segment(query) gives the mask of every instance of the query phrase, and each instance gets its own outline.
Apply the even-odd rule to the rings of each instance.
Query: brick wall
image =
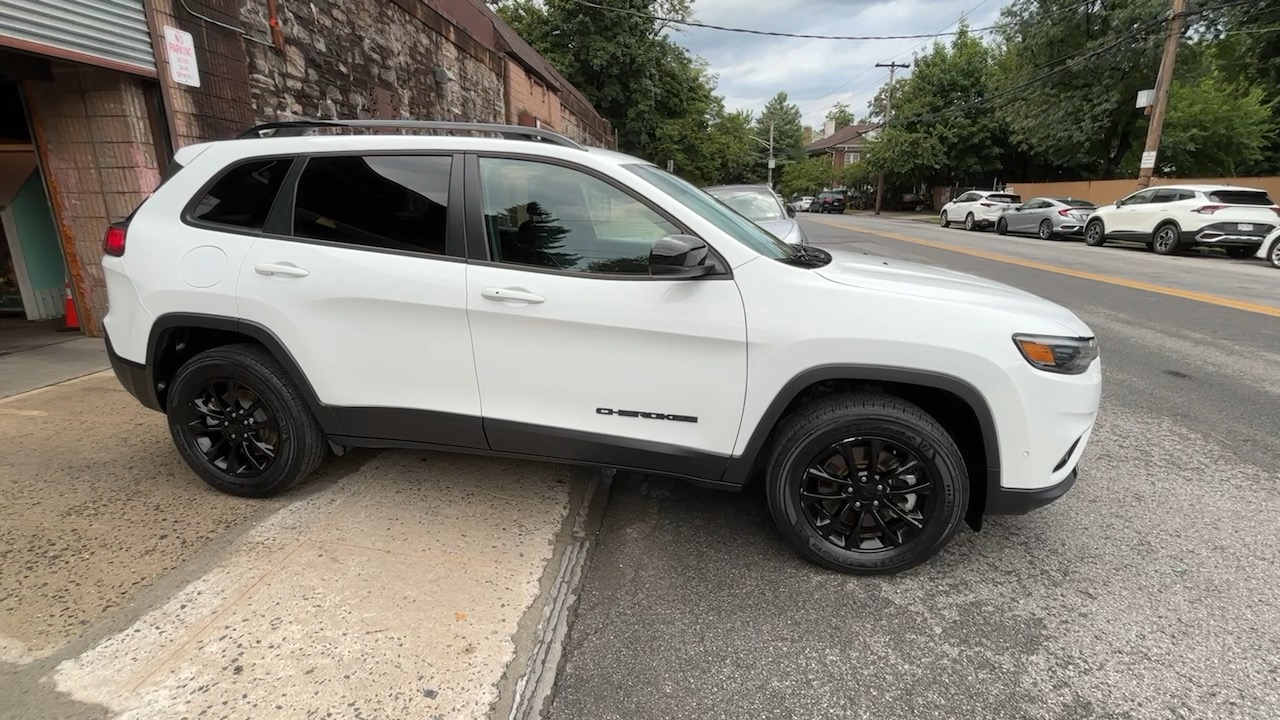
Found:
[[[506,121],[510,123],[531,125],[530,119],[536,119],[549,129],[564,132],[560,100],[557,94],[515,62],[508,58],[505,64],[506,86]]]
[[[98,335],[106,308],[105,282],[101,266],[101,243],[108,223],[125,218],[157,184],[160,178],[144,80],[117,72],[66,63],[54,63],[52,82],[25,81],[23,89],[42,166],[80,314],[81,327],[90,335]]]
[[[271,47],[246,42],[250,91],[259,121],[304,117],[404,118],[488,122],[504,121],[502,62],[499,57],[417,0],[315,0],[314,2],[279,2],[280,22],[286,45],[283,56]],[[238,17],[248,32],[267,37],[267,2],[260,0],[244,0]],[[454,81],[439,82],[434,71],[438,65],[453,75]]]
[[[230,138],[252,125],[256,116],[250,90],[246,43],[241,34],[198,18],[176,6],[176,0],[151,0],[152,27],[161,42],[158,54],[159,77],[164,89],[173,142],[176,147],[211,140]],[[201,83],[199,87],[180,85],[171,80],[163,45],[163,34],[165,25],[192,33]],[[195,12],[234,27],[240,27],[239,8],[241,0],[185,0],[186,6]],[[258,32],[265,38],[266,32]]]

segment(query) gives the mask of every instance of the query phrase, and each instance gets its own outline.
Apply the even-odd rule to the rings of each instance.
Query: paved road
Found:
[[[848,578],[812,567],[792,556],[773,529],[760,494],[725,495],[655,478],[619,478],[589,567],[551,713],[552,718],[1085,718],[1275,718],[1280,714],[1280,414],[1280,272],[1256,263],[1209,256],[1162,258],[1140,251],[945,230],[916,222],[829,216],[804,223],[816,243],[946,266],[1026,288],[1072,308],[1096,330],[1103,348],[1105,382],[1103,410],[1075,490],[1059,502],[1028,516],[993,519],[982,533],[963,532],[943,555],[915,571],[889,578]]]

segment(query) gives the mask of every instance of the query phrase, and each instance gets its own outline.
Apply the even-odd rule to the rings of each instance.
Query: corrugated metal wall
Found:
[[[43,48],[50,48],[50,54],[73,53],[90,62],[94,59],[154,72],[156,63],[143,0],[1,0],[0,5],[0,44],[7,44],[38,52]],[[4,43],[3,39],[14,39],[19,43]]]

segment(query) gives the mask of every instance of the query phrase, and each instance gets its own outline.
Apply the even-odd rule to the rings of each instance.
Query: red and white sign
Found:
[[[195,87],[201,86],[193,39],[190,33],[165,25],[164,32],[166,54],[171,78],[175,83]]]

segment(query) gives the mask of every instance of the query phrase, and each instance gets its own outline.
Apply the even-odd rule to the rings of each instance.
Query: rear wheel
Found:
[[[1280,238],[1278,238],[1271,246],[1267,254],[1268,261],[1276,268],[1280,269]]]
[[[1043,240],[1051,240],[1053,237],[1053,226],[1051,221],[1046,219],[1041,221],[1038,228],[1038,237]]]
[[[1179,231],[1176,225],[1170,224],[1166,224],[1159,227],[1153,232],[1152,239],[1152,249],[1156,254],[1167,255],[1175,255],[1179,250]]]
[[[937,554],[957,531],[968,501],[969,481],[960,451],[945,429],[919,407],[892,396],[873,394],[833,395],[795,412],[780,426],[768,470],[767,485],[769,508],[780,530],[803,557],[828,568],[854,574],[888,574],[912,568]]]
[[[996,228],[997,234],[1002,235],[1006,235],[1008,231],[1007,225],[1007,221],[1003,217],[997,221]]]
[[[1102,221],[1098,220],[1093,220],[1086,225],[1085,234],[1085,243],[1090,246],[1101,246],[1105,244],[1106,240],[1105,230]]]
[[[309,408],[283,369],[265,350],[253,344],[221,346],[198,354],[179,369],[172,382],[167,405],[168,425],[177,450],[194,472],[209,485],[225,493],[248,497],[266,497],[279,494],[314,471],[326,455],[325,438]]]
[[[942,211],[940,215],[939,222],[941,227],[946,228],[950,227],[950,222],[946,211]]]
[[[1251,247],[1226,247],[1225,251],[1228,257],[1236,259],[1248,258],[1255,254],[1258,249]]]
[[[976,224],[974,215],[972,213],[968,213],[965,218],[964,224],[964,228],[969,231],[972,231],[976,229]]]

